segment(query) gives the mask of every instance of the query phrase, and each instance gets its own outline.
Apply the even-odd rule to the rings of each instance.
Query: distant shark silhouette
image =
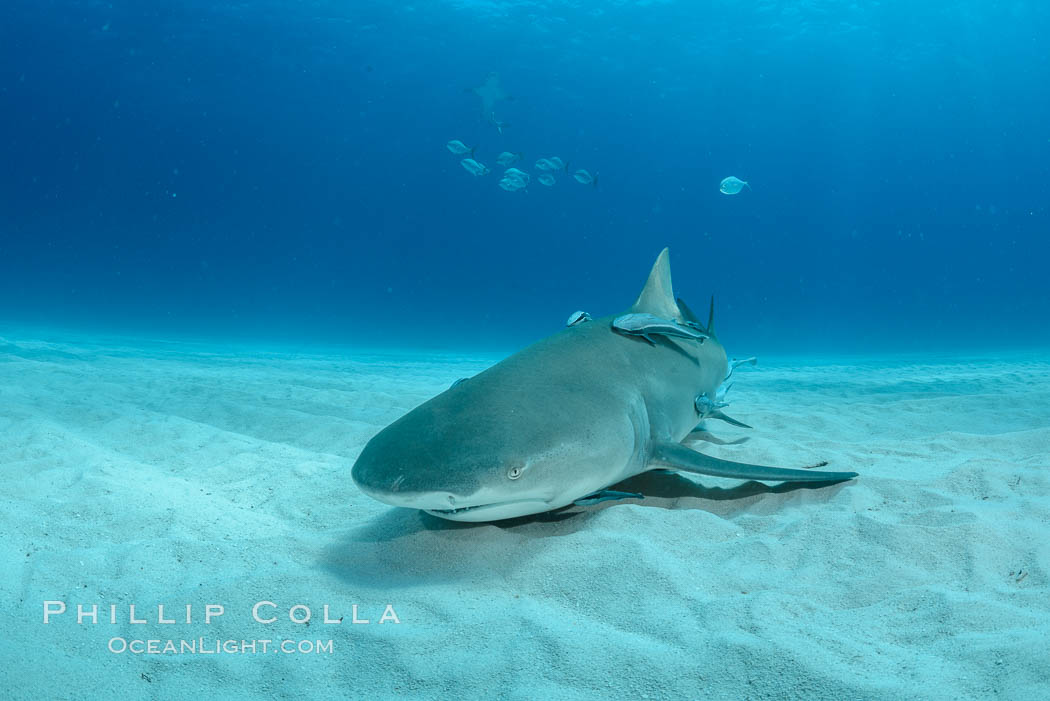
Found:
[[[608,490],[612,485],[649,470],[668,470],[741,479],[773,481],[837,482],[854,478],[857,473],[778,468],[728,461],[703,454],[681,444],[704,417],[720,418],[704,409],[715,405],[730,371],[725,351],[715,336],[711,317],[705,328],[672,292],[668,250],[663,249],[630,313],[646,313],[703,329],[706,337],[698,340],[658,336],[654,342],[616,332],[612,316],[576,324],[509,357],[481,373],[458,383],[388,426],[370,440],[352,468],[351,477],[362,492],[386,504],[422,510],[439,517],[459,521],[490,521],[546,512],[569,505],[640,496]]]
[[[495,122],[494,108],[497,103],[503,101],[511,101],[515,98],[503,91],[497,72],[491,72],[480,86],[472,88],[467,88],[465,92],[471,92],[476,95],[481,99],[481,106],[480,113],[484,119]]]

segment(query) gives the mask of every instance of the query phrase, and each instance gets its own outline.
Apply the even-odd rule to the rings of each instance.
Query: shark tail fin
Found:
[[[652,267],[647,281],[635,303],[629,310],[633,313],[650,313],[663,318],[680,321],[684,320],[673,293],[669,260],[669,249],[664,247]]]

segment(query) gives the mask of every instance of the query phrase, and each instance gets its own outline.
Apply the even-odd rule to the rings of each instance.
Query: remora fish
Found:
[[[386,504],[423,510],[438,517],[460,521],[490,521],[540,513],[592,498],[625,479],[649,470],[669,470],[749,480],[831,482],[852,479],[858,473],[779,468],[721,460],[695,451],[680,443],[698,424],[697,396],[715,398],[728,370],[727,357],[709,322],[707,343],[685,340],[651,345],[612,330],[612,316],[589,323],[577,324],[536,343],[424,403],[378,433],[367,444],[351,470],[352,479],[364,493]],[[627,313],[647,313],[684,324],[689,320],[673,297],[667,249],[663,249],[639,297]]]
[[[707,333],[685,323],[680,323],[670,319],[664,319],[650,313],[628,313],[614,319],[612,325],[615,330],[628,335],[634,335],[642,337],[651,344],[655,343],[650,336],[659,335],[703,341],[710,337]]]

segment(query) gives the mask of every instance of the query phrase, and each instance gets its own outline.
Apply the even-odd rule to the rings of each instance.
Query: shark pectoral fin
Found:
[[[720,438],[701,428],[697,428],[687,435],[685,439],[694,440],[701,440],[718,445],[735,445],[742,444],[750,439],[747,437],[743,437],[733,440],[727,440]]]
[[[703,454],[677,443],[655,443],[650,460],[650,465],[698,474],[730,478],[769,481],[814,482],[835,482],[848,480],[859,476],[854,472],[831,472],[773,467],[724,460]]]
[[[714,410],[706,415],[704,418],[717,419],[724,421],[732,425],[749,429],[754,428],[727,415],[720,410]]]
[[[601,490],[580,498],[573,502],[576,506],[588,506],[611,500],[632,499],[644,499],[643,494],[616,491],[612,490]]]

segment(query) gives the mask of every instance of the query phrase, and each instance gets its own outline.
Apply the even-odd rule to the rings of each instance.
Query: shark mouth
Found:
[[[492,521],[534,514],[550,510],[550,504],[545,500],[536,498],[481,504],[447,509],[424,509],[427,513],[442,518],[450,520],[479,522],[480,521]]]

